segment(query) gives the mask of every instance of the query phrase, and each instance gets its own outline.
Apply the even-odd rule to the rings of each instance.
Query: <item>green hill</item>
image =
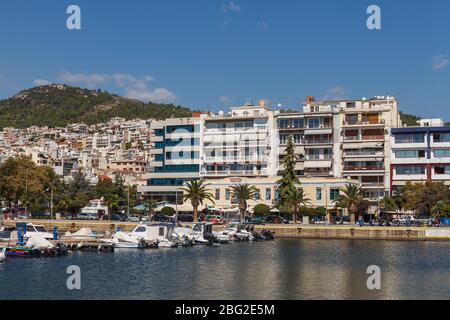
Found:
[[[419,125],[417,121],[421,120],[421,118],[415,115],[399,112],[403,125],[410,126],[417,126]]]
[[[157,119],[164,119],[172,117],[190,117],[191,109],[170,104],[148,103],[129,99],[103,91],[86,89],[64,85],[51,84],[51,85],[41,86],[25,90],[8,99],[0,100],[0,128],[8,127],[23,128],[31,126],[47,126],[52,127],[65,126],[70,123],[83,122],[87,124],[94,124],[107,121],[114,117],[122,117],[128,119],[133,119],[137,118],[146,119],[152,118]]]

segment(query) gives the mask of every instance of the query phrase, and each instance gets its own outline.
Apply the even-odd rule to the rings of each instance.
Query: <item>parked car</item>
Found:
[[[189,214],[180,214],[178,218],[178,221],[181,222],[193,222],[194,220],[193,215]]]
[[[265,218],[265,222],[271,224],[288,224],[289,222],[287,220],[280,216],[274,215],[270,215],[272,216],[268,216]]]
[[[404,225],[408,226],[412,225],[416,225],[418,223],[414,217],[415,216],[409,215],[402,215],[398,218],[393,220],[393,224],[397,226]]]
[[[111,214],[111,217],[108,215],[103,216],[102,219],[102,220],[107,221],[109,220],[114,221],[126,221],[126,217],[118,214]]]
[[[174,218],[172,217],[167,216],[163,214],[156,214],[152,217],[151,221],[162,222],[174,222]]]
[[[34,219],[50,219],[51,217],[50,218],[50,213],[48,212],[32,212],[31,214],[31,218]]]
[[[206,221],[211,223],[214,224],[221,224],[225,223],[225,219],[222,216],[218,215],[207,215],[206,220]]]
[[[79,213],[76,217],[77,220],[98,220],[98,217],[92,214],[88,213]]]
[[[142,217],[141,215],[137,215],[133,214],[135,215],[131,214],[133,215],[129,215],[126,220],[129,222],[140,222],[142,221]]]

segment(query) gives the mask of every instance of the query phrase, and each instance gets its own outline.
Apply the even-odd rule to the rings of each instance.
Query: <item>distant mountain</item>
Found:
[[[146,119],[152,118],[157,119],[164,119],[174,117],[187,117],[191,116],[191,109],[171,104],[147,103],[122,97],[105,91],[93,90],[58,84],[51,84],[25,90],[8,99],[0,100],[0,128],[8,127],[23,128],[31,126],[47,126],[52,127],[65,126],[70,123],[83,122],[87,124],[94,124],[107,121],[114,117],[122,117],[128,119],[133,119],[137,118]]]

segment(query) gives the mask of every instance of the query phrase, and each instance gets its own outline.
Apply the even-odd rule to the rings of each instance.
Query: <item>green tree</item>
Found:
[[[147,199],[144,203],[144,212],[148,212],[150,216],[153,216],[154,214],[154,210],[157,204],[157,201],[153,199]]]
[[[261,203],[255,206],[253,210],[255,216],[266,216],[270,215],[271,211],[271,209],[268,205]]]
[[[245,221],[245,213],[248,207],[247,201],[255,198],[255,196],[259,190],[254,186],[252,186],[248,184],[237,184],[233,186],[231,186],[231,194],[232,198],[237,199],[239,203],[238,207],[239,207],[240,212],[241,216],[241,221]]]
[[[191,204],[192,204],[194,217],[194,222],[198,222],[198,207],[203,204],[204,200],[210,200],[214,205],[214,197],[212,193],[208,189],[209,184],[206,184],[204,178],[199,180],[191,180],[185,183],[185,187],[181,189],[183,192],[183,200],[185,201],[190,200]]]
[[[295,146],[291,135],[288,140],[287,145],[285,151],[286,155],[283,160],[283,169],[281,175],[281,179],[277,182],[279,191],[281,195],[288,190],[292,190],[296,188],[297,185],[300,185],[300,182],[298,178],[295,173],[296,156],[295,155]],[[281,204],[283,204],[283,198],[281,198]]]
[[[289,210],[293,215],[293,219],[294,223],[297,223],[297,218],[301,207],[311,203],[310,199],[305,197],[304,192],[302,188],[295,188],[291,189],[285,189],[282,195],[283,202],[286,208],[290,209]]]
[[[172,207],[170,207],[166,206],[168,207],[163,207],[161,210],[161,214],[163,214],[167,216],[172,216],[176,214],[176,210]]]
[[[363,191],[361,187],[357,185],[353,184],[348,184],[344,187],[339,188],[340,193],[336,199],[335,203],[337,207],[343,208],[347,210],[350,215],[350,220],[351,224],[355,224],[355,215],[358,209],[358,204],[363,198]]]

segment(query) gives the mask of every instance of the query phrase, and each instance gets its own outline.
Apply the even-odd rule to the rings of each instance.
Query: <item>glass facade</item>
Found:
[[[395,157],[398,158],[424,158],[425,156],[425,150],[396,150],[395,153]]]
[[[421,175],[425,174],[425,167],[423,166],[399,166],[395,168],[397,175]]]
[[[437,157],[450,157],[450,149],[438,149],[434,150],[434,156]]]
[[[395,143],[424,143],[425,141],[425,134],[423,133],[409,133],[405,134],[396,134],[395,137]]]

